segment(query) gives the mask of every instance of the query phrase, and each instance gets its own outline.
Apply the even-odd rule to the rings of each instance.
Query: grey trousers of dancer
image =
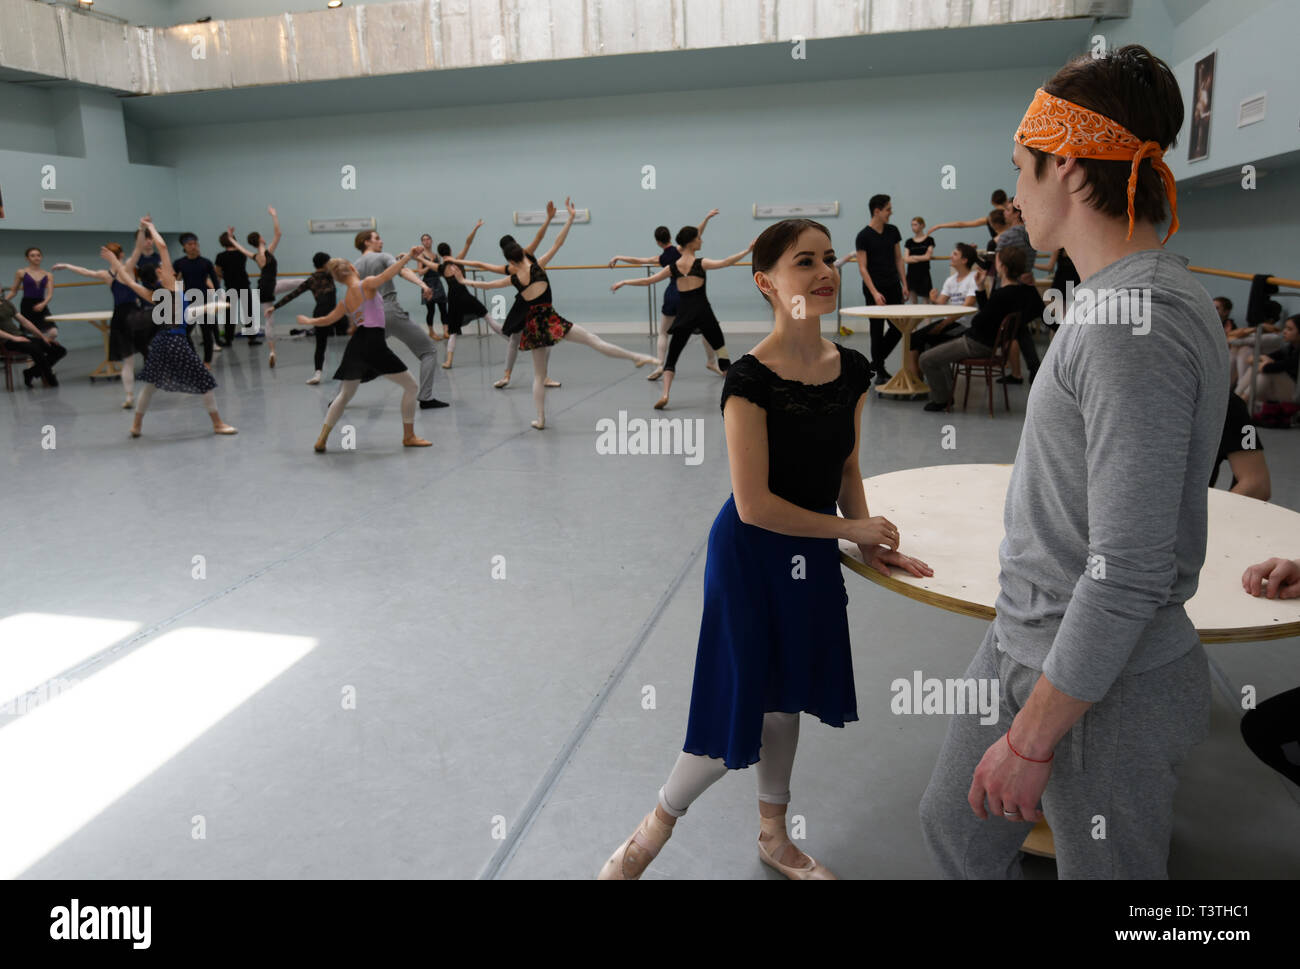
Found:
[[[434,379],[438,368],[436,344],[428,335],[427,328],[413,321],[402,307],[394,301],[383,300],[386,336],[395,338],[404,343],[409,350],[419,358],[420,366],[419,388],[417,398],[421,401],[433,399]]]
[[[1093,705],[1058,744],[1041,806],[1054,835],[1058,876],[1063,879],[1166,879],[1177,768],[1192,748],[1208,735],[1211,696],[1207,657],[1199,642],[1191,651],[1169,664],[1141,674],[1119,677],[1103,700]],[[1042,673],[1018,663],[997,645],[992,625],[965,676],[999,679],[1000,717],[996,724],[982,725],[978,714],[955,714],[919,810],[925,841],[945,878],[1004,879],[1021,877],[1019,849],[1033,825],[991,816],[978,820],[967,801],[975,770],[988,748],[1005,735]]]
[[[952,398],[953,390],[951,375],[952,364],[969,357],[986,357],[992,354],[992,348],[979,343],[968,336],[963,335],[922,352],[917,360],[929,389],[931,402],[946,403]]]

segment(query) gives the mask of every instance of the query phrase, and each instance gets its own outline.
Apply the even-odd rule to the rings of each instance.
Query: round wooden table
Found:
[[[841,315],[885,319],[902,333],[903,364],[889,381],[876,389],[878,394],[910,397],[929,393],[929,388],[920,378],[912,375],[908,370],[911,346],[910,337],[914,329],[927,319],[954,318],[975,313],[978,307],[950,304],[888,304],[884,305],[847,307],[840,310]]]
[[[969,464],[918,468],[883,474],[863,479],[871,514],[888,518],[899,528],[901,550],[925,561],[936,573],[930,578],[916,578],[894,568],[888,577],[864,565],[857,545],[841,540],[841,559],[850,569],[882,587],[928,605],[991,621],[999,588],[998,550],[1004,536],[1003,513],[1012,465]],[[1241,576],[1248,566],[1275,556],[1295,557],[1300,536],[1300,513],[1228,491],[1209,488],[1207,549],[1196,592],[1184,607],[1204,643],[1252,642],[1300,636],[1300,599],[1276,600],[1252,597],[1241,588]],[[1051,831],[1043,821],[1027,837],[1024,851],[1054,858]]]

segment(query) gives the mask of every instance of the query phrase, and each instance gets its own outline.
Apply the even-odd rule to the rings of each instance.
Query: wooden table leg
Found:
[[[110,350],[110,325],[100,321],[91,321],[93,326],[101,330],[104,337],[104,349],[105,355],[104,359],[89,375],[92,380],[99,378],[109,379],[120,376],[121,369],[119,363],[109,360]]]
[[[888,382],[876,389],[879,394],[902,396],[913,396],[929,394],[929,388],[923,381],[909,373],[907,368],[910,357],[910,335],[918,320],[910,318],[890,319],[890,323],[902,332],[903,365]]]

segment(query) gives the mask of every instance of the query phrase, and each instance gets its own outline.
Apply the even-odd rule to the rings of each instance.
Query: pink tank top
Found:
[[[357,324],[360,327],[384,328],[385,324],[385,317],[381,296],[377,293],[363,302],[361,308],[361,317]]]

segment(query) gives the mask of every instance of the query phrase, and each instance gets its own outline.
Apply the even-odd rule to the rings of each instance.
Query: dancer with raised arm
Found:
[[[632,257],[617,255],[611,259],[609,266],[614,269],[620,261],[633,265],[666,267],[680,259],[681,253],[672,243],[672,236],[668,227],[660,225],[654,231],[654,239],[663,251],[656,257]],[[669,333],[678,311],[679,297],[675,279],[670,278],[664,291],[657,341],[656,356],[663,360],[667,352],[670,337]],[[723,372],[717,363],[717,356],[712,346],[704,340],[707,361],[706,368],[722,377]],[[715,208],[709,211],[697,228],[701,238],[709,220],[719,214],[719,210]],[[663,374],[663,367],[658,367],[647,376],[650,381],[658,380]]]
[[[147,356],[148,344],[153,332],[132,327],[132,314],[139,306],[139,294],[129,285],[117,277],[119,269],[126,270],[134,279],[134,266],[142,250],[142,233],[137,233],[136,245],[130,257],[122,260],[123,250],[120,244],[111,241],[101,248],[99,255],[108,263],[109,269],[93,270],[66,263],[59,263],[51,267],[52,271],[68,270],[87,277],[99,280],[109,286],[113,299],[113,308],[109,326],[109,345],[108,360],[120,363],[120,376],[125,393],[124,410],[134,406],[134,357],[137,352]]]
[[[618,281],[610,287],[613,292],[624,286],[647,286],[670,277],[676,283],[679,297],[678,312],[669,330],[671,337],[667,357],[663,364],[664,378],[663,396],[654,405],[655,409],[665,409],[668,404],[677,361],[692,333],[698,331],[717,354],[719,370],[725,372],[730,364],[723,333],[706,294],[706,271],[732,266],[746,256],[754,248],[754,242],[741,251],[721,260],[699,258],[702,239],[697,227],[687,225],[677,233],[676,240],[681,252],[679,259],[651,276]]]
[[[598,877],[602,880],[638,879],[697,798],[730,770],[757,766],[760,861],[794,880],[831,879],[836,876],[789,840],[785,822],[802,711],[835,728],[858,719],[839,538],[856,543],[867,563],[887,575],[892,565],[919,577],[933,574],[927,564],[898,552],[899,530],[883,517],[870,517],[860,469],[861,415],[873,372],[862,354],[821,337],[821,316],[836,312],[839,279],[828,229],[808,219],[791,219],[769,226],[753,244],[753,279],[774,312],[773,331],[728,370],[721,397],[733,494],[723,505],[709,532],[703,609],[685,741],[654,808],[606,862]]]
[[[314,271],[292,290],[284,295],[268,309],[267,322],[268,334],[271,330],[273,313],[309,289],[315,298],[314,317],[327,316],[337,304],[337,284],[333,276],[325,268],[331,257],[326,252],[316,252],[313,257]],[[339,320],[332,327],[320,326],[313,328],[315,337],[314,374],[306,383],[315,386],[321,382],[328,338],[332,335],[348,335],[349,325],[346,320]]]
[[[273,334],[272,309],[277,290],[278,266],[275,251],[281,239],[281,230],[276,210],[269,204],[267,210],[273,221],[273,238],[269,245],[257,231],[250,232],[247,237],[249,244],[255,247],[253,258],[260,270],[258,289],[260,305],[263,309],[267,340],[269,349],[268,366],[274,369],[276,362],[275,339]],[[260,343],[255,334],[249,339],[250,347]]]
[[[155,390],[201,395],[215,434],[232,436],[237,429],[225,423],[218,413],[214,392],[218,384],[208,369],[203,366],[186,333],[187,310],[183,291],[179,288],[166,245],[150,219],[146,216],[140,223],[153,240],[160,259],[159,267],[146,266],[142,271],[142,281],[135,281],[126,267],[119,267],[116,273],[118,279],[130,287],[148,305],[139,313],[148,313],[157,325],[138,379],[144,384],[137,402],[131,434],[134,439],[141,436],[143,419]]]
[[[540,431],[546,426],[544,401],[550,348],[565,340],[584,344],[607,356],[632,360],[638,368],[658,360],[646,354],[639,354],[603,340],[584,328],[561,317],[553,308],[551,288],[545,268],[564,243],[576,216],[576,208],[567,197],[565,205],[568,215],[565,225],[548,251],[534,260],[516,241],[503,246],[509,275],[505,278],[489,282],[465,279],[466,285],[482,289],[499,288],[513,284],[525,306],[519,348],[533,353],[534,376],[533,393],[537,417],[530,425]]]
[[[251,282],[247,268],[247,260],[253,257],[253,252],[243,247],[239,242],[233,226],[228,226],[218,239],[223,251],[216,256],[215,264],[216,273],[226,294],[224,300],[228,305],[224,312],[225,321],[218,333],[216,340],[218,347],[232,347],[237,326],[243,330],[253,319],[252,293]]]
[[[343,381],[339,392],[330,405],[322,429],[313,448],[318,454],[326,451],[329,434],[361,384],[383,375],[399,385],[403,392],[400,405],[403,428],[403,447],[428,447],[431,443],[415,434],[414,422],[418,389],[407,368],[388,346],[385,339],[386,313],[382,298],[383,288],[398,274],[407,271],[406,263],[422,251],[418,246],[394,259],[390,256],[387,266],[377,275],[361,277],[352,263],[342,258],[330,259],[325,268],[335,280],[346,287],[344,298],[325,316],[312,318],[297,316],[299,326],[331,327],[347,313],[353,317],[355,328],[333,379]]]

